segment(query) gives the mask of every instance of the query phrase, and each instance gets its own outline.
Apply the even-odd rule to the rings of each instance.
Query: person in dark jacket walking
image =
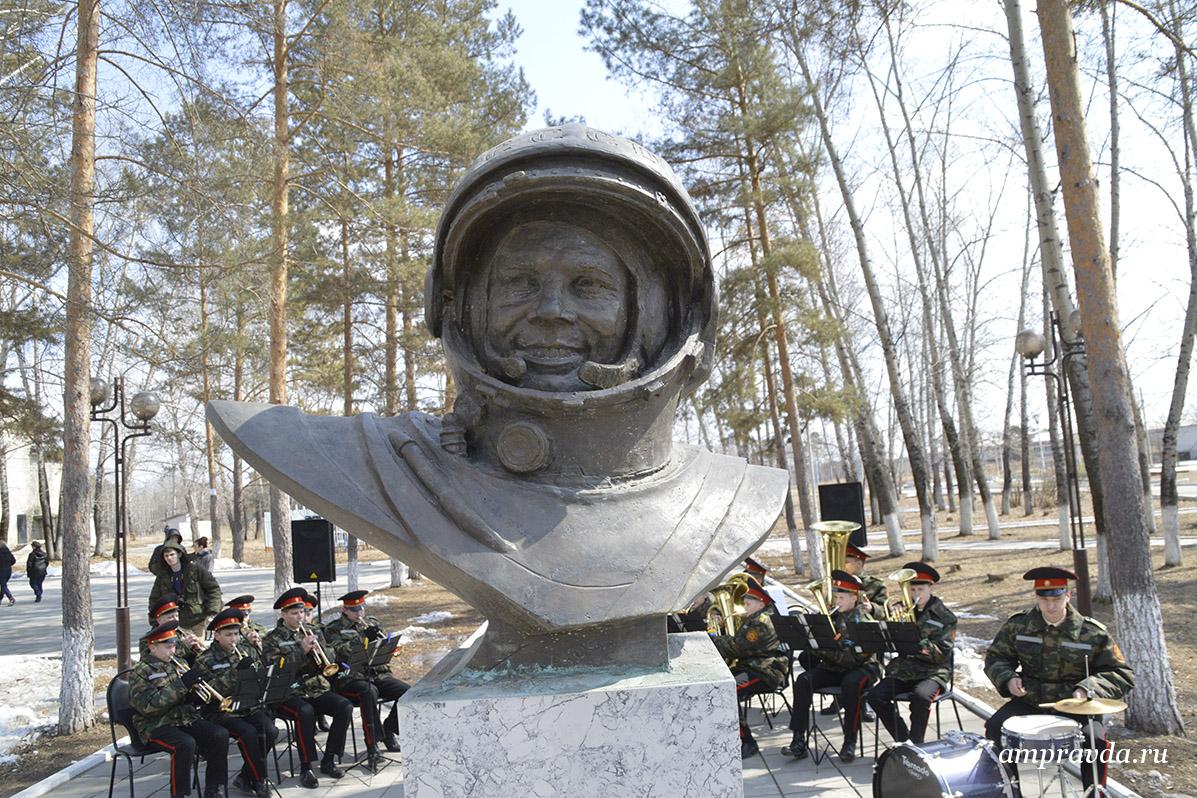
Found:
[[[32,549],[26,560],[26,575],[35,596],[35,603],[41,602],[43,593],[43,584],[47,574],[49,559],[47,554],[42,547],[42,543],[39,539],[31,542]]]
[[[179,598],[179,613],[180,627],[197,635],[203,635],[208,620],[223,609],[220,585],[210,573],[192,562],[191,558],[182,545],[171,539],[162,546],[160,563],[151,562],[151,568],[156,578],[150,594],[149,603],[150,608],[166,593],[175,593]]]
[[[0,541],[0,600],[7,597],[9,605],[15,604],[15,600],[11,592],[8,587],[8,582],[12,575],[12,569],[16,561],[13,554],[4,541]]]

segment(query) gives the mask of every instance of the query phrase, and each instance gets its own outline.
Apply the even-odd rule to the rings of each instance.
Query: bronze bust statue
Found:
[[[441,340],[459,391],[452,412],[439,419],[420,412],[385,418],[368,412],[351,418],[310,416],[292,407],[213,401],[207,415],[225,440],[271,482],[356,536],[412,565],[480,610],[490,625],[467,667],[613,665],[661,666],[666,660],[663,616],[718,581],[766,536],[780,512],[789,481],[785,472],[671,441],[677,401],[705,380],[714,354],[717,298],[705,232],[684,188],[663,161],[636,143],[577,124],[522,134],[483,154],[458,183],[441,218],[426,287],[425,324]]]

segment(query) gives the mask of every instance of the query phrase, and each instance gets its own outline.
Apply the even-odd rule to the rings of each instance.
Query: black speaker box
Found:
[[[820,512],[820,521],[839,520],[859,523],[861,528],[852,534],[849,541],[853,546],[862,547],[868,544],[866,519],[865,515],[863,486],[861,482],[847,482],[843,483],[826,483],[818,485]]]
[[[293,563],[293,575],[295,583],[332,582],[336,580],[333,528],[332,523],[324,519],[315,519],[293,520],[291,524]]]

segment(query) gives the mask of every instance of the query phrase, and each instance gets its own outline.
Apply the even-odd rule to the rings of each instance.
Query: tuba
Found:
[[[833,520],[817,522],[811,526],[812,530],[818,534],[822,542],[822,578],[811,583],[807,587],[815,594],[820,610],[830,618],[830,608],[833,602],[832,593],[831,570],[843,570],[850,536],[861,527],[858,523],[850,521]]]
[[[886,607],[886,620],[893,622],[915,622],[915,604],[911,591],[911,583],[918,573],[912,568],[903,568],[888,575],[886,580],[898,582],[901,593],[900,604],[898,599],[891,600]]]
[[[712,634],[724,634],[734,636],[738,631],[745,614],[743,599],[747,592],[749,576],[741,573],[730,576],[727,581],[711,590],[712,602],[706,616],[708,632]]]

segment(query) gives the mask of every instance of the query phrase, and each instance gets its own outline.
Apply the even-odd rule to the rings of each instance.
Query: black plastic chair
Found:
[[[130,798],[135,798],[134,787],[133,757],[137,757],[139,762],[144,762],[145,757],[157,754],[165,754],[169,756],[170,752],[157,746],[143,742],[133,722],[135,712],[130,703],[129,694],[128,674],[132,671],[123,671],[113,678],[106,691],[106,700],[112,744],[115,755],[112,760],[108,798],[112,798],[115,785],[115,775],[118,757],[124,757],[128,768]],[[116,726],[122,727],[129,738],[129,742],[124,745],[118,744]],[[199,786],[198,768],[198,758],[192,769],[194,787],[198,790]]]

